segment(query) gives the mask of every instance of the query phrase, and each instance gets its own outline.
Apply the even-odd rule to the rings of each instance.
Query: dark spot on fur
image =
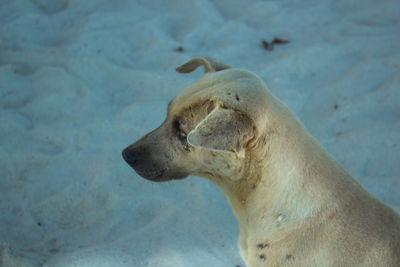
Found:
[[[260,260],[265,261],[266,260],[266,256],[263,254],[259,254],[261,255],[258,255],[260,259]]]
[[[178,46],[176,49],[177,52],[184,52],[184,48],[182,46]]]
[[[286,256],[286,260],[294,260],[294,256],[290,254],[287,254]]]
[[[334,106],[334,110],[338,110],[339,106],[340,105],[336,104]]]
[[[257,248],[260,249],[268,248],[269,246],[269,244],[267,243],[259,243],[258,245],[257,243]]]
[[[37,224],[40,228],[42,225],[43,224],[39,221],[38,220]]]
[[[240,101],[239,95],[237,93],[235,96],[237,101]]]

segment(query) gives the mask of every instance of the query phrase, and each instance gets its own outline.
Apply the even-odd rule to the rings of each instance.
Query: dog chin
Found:
[[[161,174],[154,176],[156,175],[150,175],[137,172],[141,177],[147,180],[154,182],[164,182],[174,180],[181,180],[187,177],[188,175],[180,173],[174,173],[168,174],[170,173],[162,172]]]

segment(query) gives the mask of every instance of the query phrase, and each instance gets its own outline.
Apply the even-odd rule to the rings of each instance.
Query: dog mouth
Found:
[[[127,162],[133,170],[143,178],[154,182],[159,182],[166,181],[169,179],[165,179],[164,175],[165,171],[165,169],[161,169],[154,166],[153,166],[150,168],[139,165],[137,162],[133,163]]]
[[[147,180],[155,182],[161,182],[170,180],[171,179],[166,179],[164,175],[165,171],[165,169],[142,169],[138,170],[138,169],[132,167],[141,177]]]
[[[147,180],[154,182],[164,182],[174,180],[179,180],[183,179],[187,177],[187,175],[180,173],[169,173],[168,169],[146,169],[138,170],[134,168],[135,171],[142,177]]]
[[[124,150],[122,154],[124,159],[135,172],[145,179],[154,182],[163,182],[173,180],[178,180],[186,178],[188,175],[181,172],[171,171],[171,169],[165,167],[163,168],[159,166],[148,160],[138,159],[137,158],[133,159],[129,157]]]
[[[166,181],[184,179],[188,175],[174,167],[173,164],[171,167],[171,162],[163,162],[163,164],[157,163],[157,161],[152,158],[151,153],[149,153],[148,149],[139,148],[134,146],[129,146],[122,151],[122,156],[123,158],[135,172],[145,179],[155,182],[162,182]]]

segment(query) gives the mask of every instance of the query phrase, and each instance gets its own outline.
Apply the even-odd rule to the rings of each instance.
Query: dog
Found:
[[[123,158],[140,176],[154,182],[159,182],[185,178],[189,175],[203,176],[217,185],[228,200],[239,225],[239,247],[241,256],[249,267],[260,266],[400,266],[400,215],[373,197],[348,173],[337,163],[307,131],[303,125],[287,107],[270,93],[262,79],[250,72],[232,67],[224,63],[208,58],[194,58],[176,69],[179,73],[190,73],[200,66],[204,67],[205,73],[201,79],[184,90],[168,104],[167,117],[160,126],[123,150]]]

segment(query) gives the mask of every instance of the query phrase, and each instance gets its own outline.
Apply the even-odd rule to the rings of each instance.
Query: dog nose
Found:
[[[133,165],[137,162],[138,156],[138,151],[134,148],[127,147],[122,151],[122,155],[124,159],[128,164]]]

